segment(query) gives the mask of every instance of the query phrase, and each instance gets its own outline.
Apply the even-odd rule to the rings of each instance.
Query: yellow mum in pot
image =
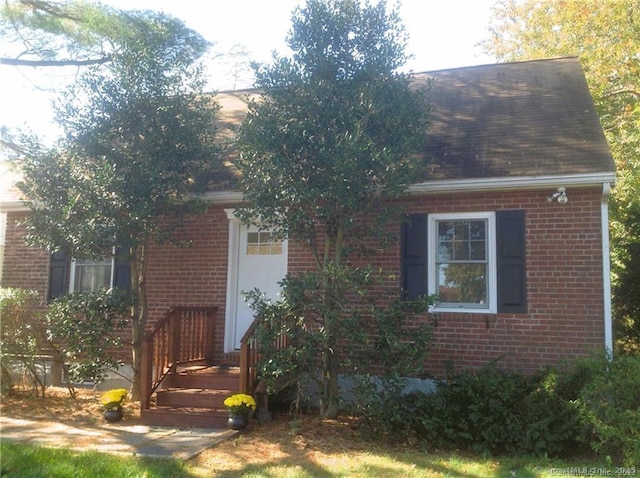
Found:
[[[101,397],[101,402],[105,410],[115,410],[121,407],[124,403],[128,395],[128,391],[125,389],[113,389],[104,393]]]
[[[230,412],[230,415],[239,416],[237,415],[249,416],[256,408],[256,403],[253,397],[249,395],[245,394],[235,394],[225,399],[224,404]]]

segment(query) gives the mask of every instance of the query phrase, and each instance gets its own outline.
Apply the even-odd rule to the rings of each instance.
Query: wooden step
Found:
[[[161,406],[180,407],[205,408],[216,408],[220,409],[224,408],[224,400],[237,392],[227,389],[219,390],[190,388],[171,388],[157,391],[157,405]]]
[[[165,388],[213,389],[237,391],[239,388],[239,379],[240,375],[238,367],[205,367],[207,368],[187,369],[181,370],[167,378]]]
[[[228,413],[226,409],[185,408],[181,408],[159,406],[145,410],[141,410],[141,420],[146,425],[175,427],[214,428],[223,429],[227,428],[228,418]]]

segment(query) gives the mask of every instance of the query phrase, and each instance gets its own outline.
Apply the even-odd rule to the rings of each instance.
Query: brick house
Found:
[[[431,98],[433,109],[426,143],[424,176],[416,179],[402,200],[410,221],[396,224],[398,241],[370,261],[384,267],[399,279],[391,287],[403,287],[407,294],[438,293],[443,301],[432,311],[437,316],[433,345],[426,367],[435,377],[443,375],[446,362],[459,370],[479,367],[499,358],[504,368],[533,372],[545,365],[586,354],[595,349],[612,348],[607,199],[615,177],[615,167],[577,58],[556,59],[469,67],[414,75],[416,83],[433,79]],[[225,187],[207,194],[210,207],[205,214],[192,218],[179,234],[192,242],[192,247],[178,249],[169,245],[155,245],[149,259],[148,288],[151,324],[161,322],[169,309],[199,306],[215,307],[207,359],[214,364],[242,364],[241,339],[253,320],[240,292],[257,287],[275,297],[278,282],[284,275],[308,268],[312,260],[304,247],[291,241],[274,242],[268,233],[250,229],[235,218],[233,211],[243,196],[226,183]],[[39,290],[44,296],[77,288],[87,273],[101,267],[109,284],[118,277],[116,259],[97,264],[63,260],[23,245],[19,221],[29,211],[11,191],[0,204],[0,211],[7,214],[1,285]],[[222,122],[237,123],[242,117],[247,91],[220,94]]]

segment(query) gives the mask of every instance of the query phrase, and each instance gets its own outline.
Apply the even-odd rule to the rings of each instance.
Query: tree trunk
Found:
[[[142,245],[133,250],[130,260],[131,268],[132,290],[135,291],[135,301],[132,307],[132,363],[133,373],[132,396],[132,400],[140,400],[141,384],[142,358],[142,344],[146,328],[148,306],[147,305],[146,282],[146,255],[147,249],[146,245]]]
[[[324,278],[325,307],[331,311],[325,318],[324,323],[326,339],[323,361],[323,383],[325,402],[320,413],[326,418],[335,418],[338,414],[338,402],[339,390],[338,373],[339,369],[336,355],[337,345],[336,328],[332,322],[339,319],[339,314],[335,313],[335,309],[340,307],[342,294],[340,290],[340,286],[335,276],[336,270],[329,272],[325,267]],[[325,265],[331,263],[336,267],[341,266],[344,237],[344,230],[339,221],[335,233],[335,237],[326,239],[328,245],[325,249]],[[329,258],[332,244],[334,253],[333,261]]]
[[[324,382],[325,394],[325,402],[321,412],[322,416],[326,418],[336,418],[338,414],[338,396],[339,392],[338,381],[337,365],[333,350],[325,350],[325,361],[324,365],[325,371],[325,378]]]

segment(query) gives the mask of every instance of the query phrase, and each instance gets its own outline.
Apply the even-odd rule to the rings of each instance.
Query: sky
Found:
[[[248,52],[251,60],[267,64],[272,57],[272,51],[287,54],[285,39],[290,27],[291,12],[304,0],[104,0],[100,3],[127,10],[138,9],[158,10],[176,17],[214,44],[210,55],[229,51],[234,45],[241,44]],[[414,56],[406,65],[408,71],[420,72],[492,63],[494,59],[483,54],[477,43],[488,35],[487,27],[492,5],[496,0],[402,0],[399,13],[409,35],[408,53]],[[31,131],[50,139],[54,137],[56,130],[52,127],[53,111],[50,105],[56,94],[54,90],[61,85],[59,77],[46,74],[37,69],[2,66],[0,70],[0,126]],[[212,73],[211,90],[227,90],[252,86],[235,82],[227,75],[221,75],[219,67],[213,60],[209,69]],[[66,78],[73,79],[74,69]]]

